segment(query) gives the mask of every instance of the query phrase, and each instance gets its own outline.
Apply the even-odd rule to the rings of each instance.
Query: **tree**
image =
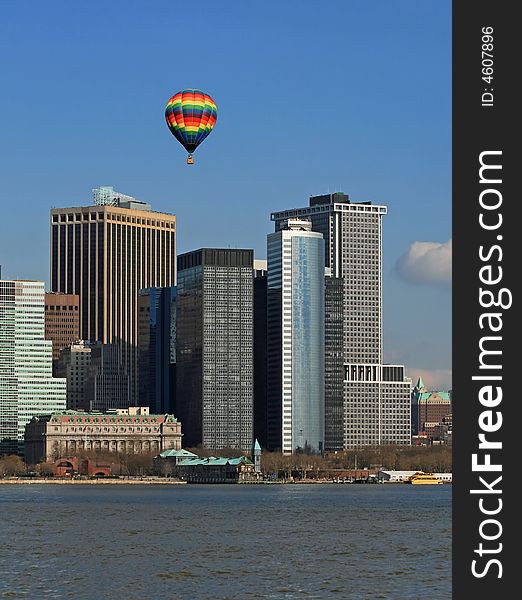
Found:
[[[10,455],[0,459],[0,476],[4,477],[7,476],[16,476],[21,474],[25,472],[25,463],[19,456],[15,455]]]
[[[54,476],[55,472],[55,467],[54,463],[50,462],[44,462],[37,465],[36,469],[39,474],[45,477],[50,476]]]

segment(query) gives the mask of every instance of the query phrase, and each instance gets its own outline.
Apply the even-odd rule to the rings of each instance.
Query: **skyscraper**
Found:
[[[65,377],[67,381],[67,409],[91,411],[96,410],[103,411],[120,407],[124,405],[129,397],[130,378],[118,347],[115,343],[106,345],[99,342],[90,342],[82,340],[63,349],[59,359],[55,364],[55,371],[58,376]]]
[[[0,454],[10,452],[22,452],[25,426],[33,416],[50,412],[64,410],[66,405],[66,380],[52,377],[52,342],[44,338],[44,283],[36,281],[0,281]]]
[[[178,256],[178,280],[176,304],[177,315],[176,348],[176,416],[183,422],[184,446],[196,446],[200,444],[207,448],[218,449],[233,447],[250,451],[252,444],[253,422],[253,251],[241,249],[201,249]]]
[[[322,233],[325,240],[325,264],[331,277],[342,280],[342,350],[343,356],[342,441],[339,437],[338,418],[340,402],[336,361],[340,358],[329,351],[326,364],[327,382],[325,404],[328,450],[389,443],[410,444],[410,380],[405,377],[403,365],[383,365],[382,316],[382,216],[387,213],[387,207],[369,202],[353,203],[344,192],[310,197],[309,206],[272,213],[276,233],[282,228],[287,219],[302,218],[311,219],[313,231]],[[340,289],[332,289],[339,284],[332,280],[327,286],[327,302],[335,314],[338,310]],[[333,334],[332,324],[326,324],[326,330]],[[327,350],[330,343],[327,339]]]
[[[66,404],[67,409],[78,410],[91,410],[87,403],[86,384],[89,376],[91,364],[91,348],[89,342],[78,341],[63,349],[58,360],[54,362],[53,369],[56,376],[65,378],[67,383]]]
[[[71,208],[56,208],[51,210],[51,291],[78,295],[80,300],[80,331],[82,339],[116,345],[130,376],[130,395],[127,404],[137,404],[137,360],[138,292],[140,288],[173,286],[176,282],[176,216],[152,211],[149,205],[105,187],[94,190],[94,205]]]
[[[267,260],[254,260],[254,345],[254,437],[263,447],[267,447],[267,349]]]
[[[325,279],[325,448],[332,451],[343,449],[344,429],[343,431],[344,413],[343,389],[344,373],[344,363],[343,340],[344,322],[343,318],[344,310],[343,278],[331,276],[331,269],[327,269]]]
[[[158,414],[175,412],[176,327],[176,288],[171,286],[166,288],[148,288],[140,290],[138,302],[138,378],[140,404],[150,407],[151,411]]]
[[[311,221],[299,219],[287,219],[276,232],[268,235],[267,326],[268,361],[267,365],[268,427],[269,448],[280,448],[285,454],[297,451],[320,452],[324,451],[324,390],[325,386],[324,323],[324,243],[323,234],[311,231]]]
[[[52,341],[53,355],[53,361],[57,361],[60,355],[62,349],[67,347],[74,342],[80,339],[79,318],[79,296],[72,294],[65,294],[49,292],[45,294],[45,338]]]

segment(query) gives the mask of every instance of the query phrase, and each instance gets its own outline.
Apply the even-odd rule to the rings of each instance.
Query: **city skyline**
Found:
[[[254,261],[253,249],[202,249],[177,256],[177,269],[181,271],[177,287],[156,286],[157,293],[169,295],[167,311],[158,322],[150,289],[141,287],[147,279],[176,278],[175,243],[175,215],[153,212],[150,205],[107,188],[96,188],[93,206],[51,210],[51,266],[53,287],[79,296],[63,296],[66,309],[58,320],[47,315],[58,345],[73,318],[72,302],[76,297],[78,330],[94,345],[74,344],[63,350],[56,368],[57,376],[67,377],[67,407],[84,410],[122,408],[136,404],[136,397],[130,391],[140,379],[139,400],[159,412],[172,406],[185,425],[186,444],[214,449],[252,446],[254,373],[253,357],[254,309],[258,305],[257,336],[266,314],[266,443],[266,447],[289,453],[307,448],[318,452],[385,443],[410,444],[410,382],[402,365],[382,364],[382,217],[387,214],[387,206],[353,202],[343,192],[309,198],[309,206],[271,213],[275,231],[267,237],[266,310],[253,297],[253,282],[266,266],[266,261]],[[129,352],[141,366],[134,382],[122,332],[112,339],[113,329],[123,322],[136,337],[127,339]],[[176,349],[176,375],[171,367],[173,343]],[[59,294],[46,294],[54,310]],[[114,307],[107,326],[104,316],[109,306]],[[158,398],[152,396],[156,384],[163,388]]]
[[[10,58],[5,71],[9,92],[0,102],[3,128],[2,203],[9,207],[0,242],[0,260],[6,278],[31,278],[48,282],[46,219],[49,207],[87,204],[91,187],[108,184],[153,204],[156,210],[177,214],[179,226],[178,253],[201,247],[254,247],[256,258],[265,258],[264,241],[270,230],[269,213],[283,206],[302,206],[311,195],[343,190],[355,201],[370,201],[390,207],[383,243],[384,330],[385,361],[404,364],[413,380],[422,375],[428,386],[439,389],[451,388],[451,297],[449,285],[451,238],[450,3],[405,3],[372,7],[334,3],[317,13],[311,3],[288,3],[278,9],[278,20],[255,8],[223,8],[211,22],[202,21],[198,44],[190,47],[188,31],[178,30],[178,42],[191,59],[169,69],[168,49],[175,17],[153,7],[145,11],[117,2],[106,7],[96,37],[88,29],[95,11],[85,5],[74,15],[60,5],[34,8],[33,20],[28,21],[21,6],[6,8],[0,46]],[[215,130],[197,154],[193,170],[186,167],[182,150],[165,127],[163,115],[165,100],[184,86],[197,85],[210,92],[220,111]],[[223,34],[246,18],[253,26],[248,37],[230,38]],[[38,95],[38,122],[27,119],[34,92]],[[336,134],[329,135],[329,112],[314,110],[318,104],[335,116]],[[21,230],[15,223],[29,211],[32,217]],[[33,76],[30,93],[24,75],[29,67]],[[267,34],[272,42],[268,52],[260,52]],[[206,4],[193,8],[204,15]],[[236,82],[236,73],[242,72],[241,87]],[[257,74],[272,73],[269,82]],[[29,242],[19,244],[22,231]]]

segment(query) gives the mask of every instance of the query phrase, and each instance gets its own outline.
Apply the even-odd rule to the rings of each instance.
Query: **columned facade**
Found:
[[[157,454],[167,449],[181,450],[181,423],[172,415],[167,414],[163,415],[149,414],[136,407],[137,411],[130,409],[131,414],[124,414],[120,412],[108,413],[84,413],[80,411],[67,411],[33,418],[26,427],[25,436],[25,455],[27,463],[34,464],[43,461],[54,461],[61,457],[73,456],[83,452],[135,454]]]

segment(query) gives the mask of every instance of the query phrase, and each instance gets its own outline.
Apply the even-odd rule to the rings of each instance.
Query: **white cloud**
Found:
[[[419,284],[434,285],[447,288],[451,287],[452,251],[452,241],[451,239],[444,243],[419,241],[412,243],[405,254],[398,259],[395,266],[395,270],[399,277],[405,281],[412,283]]]

